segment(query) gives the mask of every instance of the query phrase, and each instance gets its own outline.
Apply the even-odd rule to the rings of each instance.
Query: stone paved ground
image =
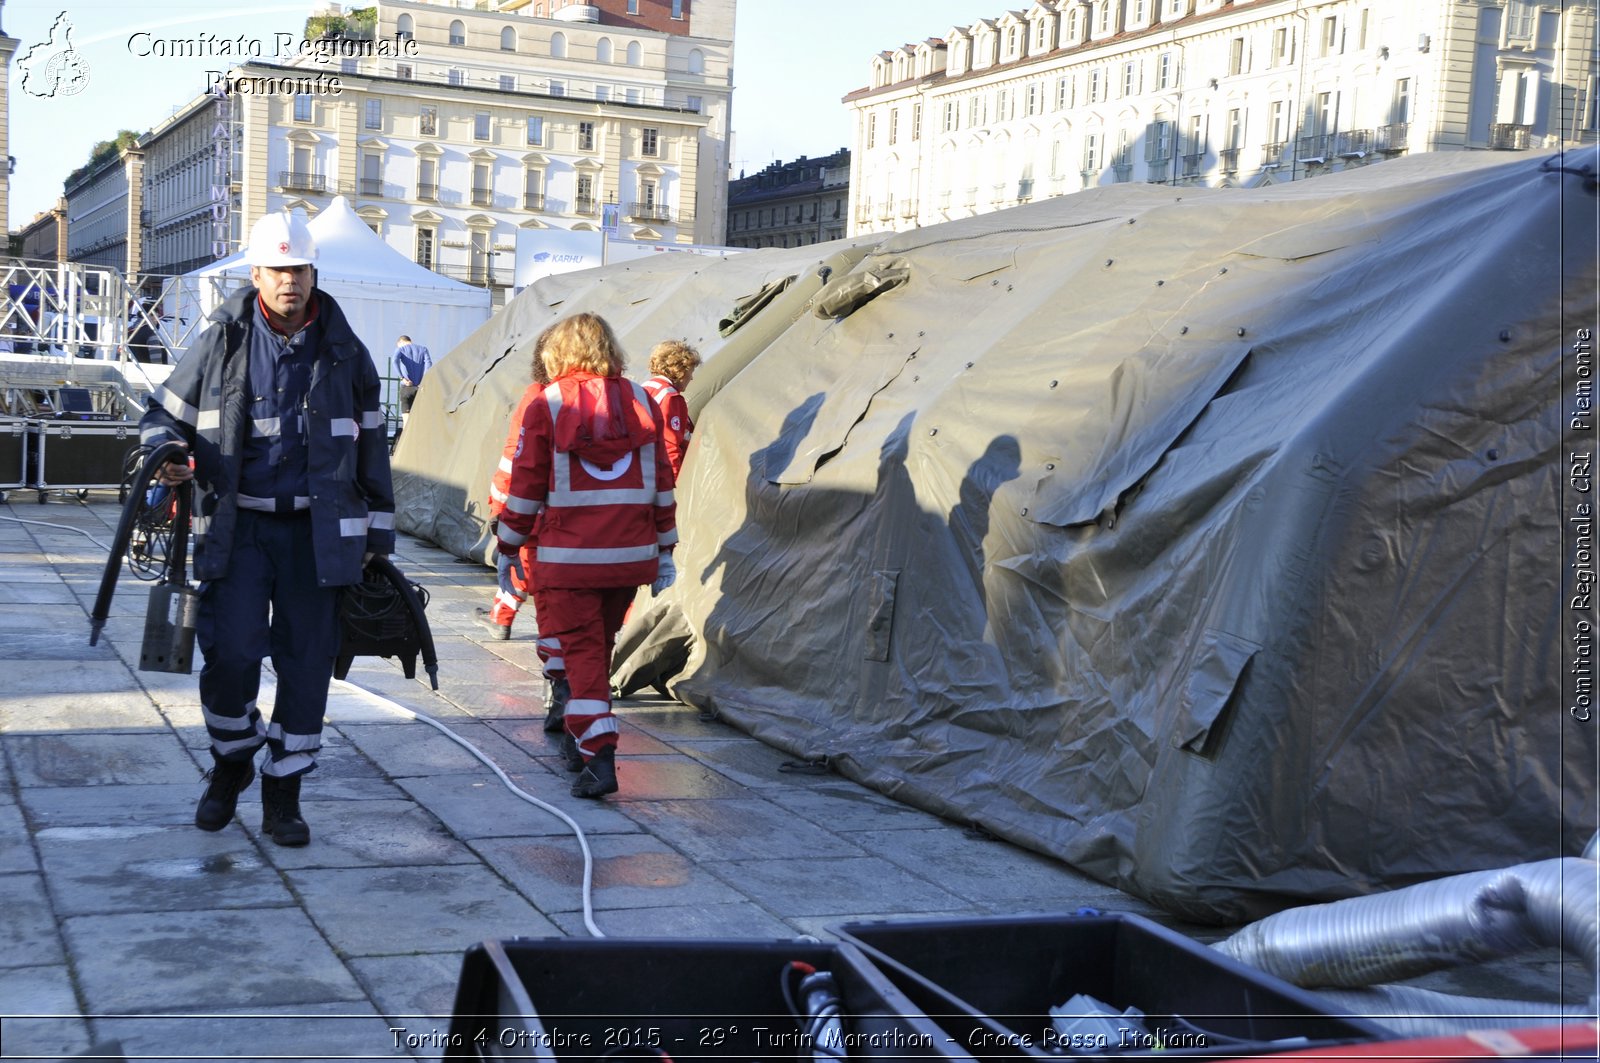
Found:
[[[1094,907],[1156,915],[1147,905],[1046,858],[967,830],[834,777],[793,771],[785,755],[689,708],[651,696],[622,703],[621,794],[600,803],[573,800],[554,745],[540,730],[542,689],[530,631],[507,642],[488,641],[471,617],[492,595],[492,572],[403,536],[396,563],[429,589],[442,689],[405,678],[396,662],[363,657],[332,696],[321,766],[306,782],[305,811],[315,837],[303,850],[262,843],[257,785],[246,792],[237,822],[213,835],[191,827],[207,747],[193,677],[137,671],[146,588],[124,575],[101,644],[88,646],[88,621],[118,510],[109,496],[36,505],[27,491],[1,508],[0,575],[0,1015],[0,1056],[53,1058],[116,1039],[130,1058],[435,1058],[426,1035],[447,1026],[465,947],[482,939],[584,935],[581,852],[567,825],[515,797],[464,750],[395,706],[429,714],[484,751],[523,789],[574,816],[594,851],[593,919],[608,937],[789,938],[853,919],[894,916],[972,916]],[[1437,975],[1439,985],[1534,999],[1551,997],[1561,958],[1544,954],[1475,976]],[[421,1043],[396,1045],[396,1025]]]

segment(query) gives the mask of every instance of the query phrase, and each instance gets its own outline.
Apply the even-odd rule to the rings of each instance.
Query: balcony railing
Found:
[[[1170,174],[1170,159],[1151,159],[1147,163],[1147,183],[1164,183],[1168,181]]]
[[[1184,154],[1181,158],[1182,166],[1180,175],[1184,178],[1195,178],[1200,176],[1204,169],[1205,152]]]
[[[899,216],[903,219],[911,219],[916,217],[918,213],[918,205],[916,201],[908,200],[900,202],[899,211]]]
[[[1527,150],[1529,143],[1530,127],[1526,125],[1512,124],[1495,124],[1490,127],[1489,147],[1494,150]]]
[[[1263,147],[1262,160],[1262,167],[1281,165],[1285,160],[1285,155],[1288,145],[1285,141],[1267,142]]]
[[[493,197],[492,189],[475,187],[471,189],[471,202],[473,206],[487,207],[492,205]]]
[[[1227,147],[1218,150],[1219,165],[1223,173],[1231,175],[1236,174],[1239,168],[1238,162],[1241,149],[1237,147]]]
[[[1114,174],[1114,178],[1117,183],[1126,183],[1130,181],[1133,166],[1131,162],[1115,162],[1112,167]]]
[[[1399,153],[1408,149],[1408,143],[1409,123],[1393,123],[1378,127],[1375,132],[1375,150],[1389,154]]]
[[[361,195],[370,196],[381,196],[383,193],[383,183],[381,179],[375,178],[359,178],[359,190]]]
[[[1095,167],[1087,167],[1080,171],[1082,182],[1085,187],[1097,184],[1100,178],[1101,171]]]
[[[598,213],[599,201],[591,197],[578,196],[575,200],[573,206],[573,213],[581,215],[591,216]]]
[[[1335,149],[1338,155],[1345,158],[1361,158],[1371,152],[1373,135],[1371,130],[1351,130],[1337,134]]]
[[[419,183],[417,187],[417,199],[425,201],[436,201],[438,197],[439,184],[435,183]]]
[[[326,190],[326,175],[293,171],[281,171],[279,185],[284,188],[301,191],[322,192]]]
[[[964,196],[963,205],[970,208],[975,206],[977,202],[978,187],[972,187],[964,190]]]
[[[540,193],[525,192],[523,196],[523,205],[524,209],[541,211],[545,209],[545,199],[544,194]]]
[[[667,222],[671,221],[671,209],[663,204],[654,202],[635,202],[629,203],[628,217],[642,221]]]
[[[1334,136],[1330,134],[1301,137],[1297,144],[1297,157],[1301,162],[1309,165],[1325,163],[1332,154]]]

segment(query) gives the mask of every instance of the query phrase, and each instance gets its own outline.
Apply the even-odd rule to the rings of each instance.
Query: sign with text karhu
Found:
[[[603,264],[603,234],[599,231],[573,231],[557,229],[530,229],[518,231],[515,262],[514,286],[519,289],[532,284],[545,276],[596,267]]]

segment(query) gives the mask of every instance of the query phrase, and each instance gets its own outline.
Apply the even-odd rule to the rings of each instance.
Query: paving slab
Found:
[[[21,805],[33,830],[65,827],[115,827],[135,825],[155,828],[187,826],[191,830],[195,807],[205,787],[195,771],[193,781],[180,783],[83,786],[37,786],[22,790]]]
[[[54,914],[41,873],[0,874],[0,912],[6,913],[0,921],[0,969],[59,965],[66,962]],[[0,992],[0,1012],[12,1010],[11,1002]],[[0,1037],[0,1050],[5,1041]]]
[[[650,695],[619,706],[614,710],[631,724],[668,742],[678,739],[697,740],[709,740],[722,738],[750,740],[748,736],[727,724],[717,720],[701,720],[697,710],[689,706],[654,698]]]
[[[70,972],[64,965],[0,969],[0,1058],[35,1058],[54,1059],[86,1051],[91,1046],[89,1024],[79,1016],[79,1004],[73,989]]]
[[[136,688],[116,692],[41,694],[30,695],[26,705],[0,700],[0,731],[6,734],[88,732],[114,733],[167,732],[168,722],[151,698]],[[6,665],[8,669],[17,667],[14,662]]]
[[[798,933],[794,927],[768,910],[748,901],[699,907],[665,907],[611,910],[594,915],[596,924],[607,937],[649,937],[718,940],[730,938],[789,938]],[[565,936],[584,937],[589,935],[580,912],[563,912],[553,916]]]
[[[291,1059],[359,1059],[406,1058],[407,1053],[397,1049],[387,1021],[367,1004],[343,1001],[323,1004],[300,1004],[269,1015],[246,1011],[218,1011],[208,1014],[116,1016],[92,1020],[92,1028],[97,1039],[119,1041],[126,1058],[161,1063],[210,1059],[239,1063]]]
[[[288,876],[305,909],[342,953],[352,957],[460,950],[485,938],[551,934],[555,929],[548,919],[490,870],[477,863],[466,866],[449,866],[289,871]]]
[[[588,840],[593,859],[592,906],[596,911],[621,908],[691,907],[746,901],[745,895],[687,857],[647,834],[594,836]],[[583,853],[577,846],[560,840],[483,839],[472,846],[486,861],[545,912],[582,910]]]
[[[335,1001],[365,1002],[364,994],[317,929],[299,908],[174,911],[154,920],[146,913],[80,916],[64,919],[63,930],[86,1005],[92,1014],[145,1014],[170,1009],[177,1000],[193,1012],[208,1013],[223,1009],[272,1011],[297,1005],[317,1005]]]
[[[883,906],[883,897],[893,897],[898,910],[904,914],[965,908],[962,899],[923,878],[877,856],[816,858],[802,853],[798,858],[736,861],[710,865],[719,876],[734,884],[757,904],[790,917],[851,913]],[[827,890],[817,890],[817,876],[826,876]]]
[[[625,812],[643,828],[692,858],[703,861],[761,860],[778,857],[839,858],[867,856],[862,847],[797,818],[769,802],[751,797],[716,800],[635,802],[624,805]]]
[[[419,803],[438,816],[455,836],[469,840],[503,837],[572,837],[571,827],[557,816],[516,796],[495,777],[487,773],[420,777],[399,780],[399,785]],[[583,810],[571,807],[594,802],[581,802],[552,786],[556,793],[534,794],[570,815]],[[619,813],[613,812],[610,825],[613,831],[638,832],[638,826]],[[566,776],[562,786],[570,786],[571,776]]]
[[[0,874],[13,873],[30,873],[38,870],[31,838],[22,809],[14,804],[0,805]]]
[[[678,800],[710,800],[743,797],[748,791],[732,780],[682,753],[669,756],[620,756],[615,763],[621,791],[605,799],[623,805]]]
[[[405,1034],[420,1038],[432,1032],[445,1033],[449,1027],[462,966],[463,950],[402,956],[358,957],[350,959],[349,965],[373,1002],[391,1026],[401,1026]],[[438,1058],[440,1051],[418,1049],[414,1054],[427,1058]]]
[[[501,686],[460,678],[460,672],[448,672],[441,662],[439,696],[463,707],[469,707],[473,716],[479,719],[524,719],[543,718],[545,712],[543,682],[530,676],[521,686]]]
[[[753,790],[792,791],[825,786],[830,776],[811,770],[790,753],[749,740],[741,736],[706,739],[674,737],[672,741],[674,747],[715,771]]]
[[[799,817],[831,831],[847,836],[860,832],[879,830],[930,829],[946,825],[947,821],[936,815],[901,803],[829,773],[801,785],[764,789],[761,796]]]
[[[159,733],[107,734],[25,734],[1,736],[19,787],[105,785],[163,783],[199,778],[201,772],[175,735],[165,730]]]
[[[263,859],[259,849],[235,827],[212,833],[181,826],[138,826],[110,827],[57,827],[39,831],[35,836],[58,916],[86,915],[110,912],[160,912],[232,908],[280,907],[294,904],[277,871]]]
[[[944,889],[970,903],[1002,910],[1015,910],[1020,905],[1048,909],[1071,910],[1081,906],[1100,907],[1106,903],[1137,904],[1133,898],[1061,863],[953,825],[941,825],[923,830],[866,831],[851,834],[851,838],[878,857],[938,883]],[[1154,912],[1153,906],[1139,904],[1135,910]]]
[[[334,724],[339,733],[393,779],[402,779],[415,776],[477,774],[492,778],[494,773],[469,752],[429,725],[415,720],[380,724]],[[507,773],[527,771],[536,764],[530,755],[481,722],[462,721],[448,723],[452,733],[475,746]]]
[[[0,584],[0,606],[61,605],[78,605],[78,600],[71,590],[58,582],[36,583],[8,583]]]
[[[0,609],[0,661],[15,662],[34,660],[69,661],[113,660],[116,656],[104,639],[96,646],[89,645],[89,627],[83,610],[77,606],[40,605],[29,608]],[[8,672],[18,666],[9,662],[6,666]]]
[[[318,801],[312,776],[305,782],[301,805],[304,820],[311,826],[313,843],[303,847],[284,847],[262,837],[263,851],[275,866],[286,869],[323,868],[390,867],[477,863],[477,858],[465,844],[449,833],[431,812],[409,800]],[[258,835],[259,817],[252,808],[246,822],[247,828]]]

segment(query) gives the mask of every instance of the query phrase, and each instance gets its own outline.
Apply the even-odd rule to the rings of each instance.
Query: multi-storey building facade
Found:
[[[737,247],[795,247],[843,238],[848,225],[850,150],[842,149],[830,156],[817,159],[800,158],[788,163],[775,162],[751,177],[742,176],[730,183],[726,245]]]
[[[851,233],[929,224],[1118,181],[1245,186],[1292,180],[1418,151],[1549,148],[1596,139],[1595,3],[1585,0],[1040,0],[1025,10],[1011,11],[874,57],[871,84],[844,97],[854,117]]]
[[[67,249],[67,260],[129,272],[137,272],[140,258],[143,151],[136,146],[120,150],[88,168],[75,180],[69,180],[65,186]]]
[[[478,283],[509,284],[516,244],[543,229],[596,230],[610,223],[614,238],[687,243],[716,242],[725,221],[733,0],[616,0],[548,9],[557,0],[503,1],[495,11],[405,0],[378,3],[372,28],[358,39],[324,42],[284,66],[251,62],[230,71],[223,92],[199,97],[141,141],[146,157],[147,272],[180,271],[235,250],[251,222],[268,210],[299,207],[314,215],[341,193],[390,245],[432,269]]]

